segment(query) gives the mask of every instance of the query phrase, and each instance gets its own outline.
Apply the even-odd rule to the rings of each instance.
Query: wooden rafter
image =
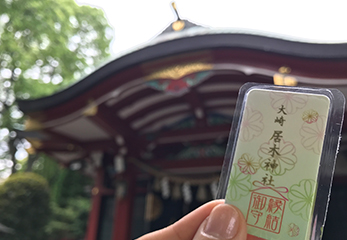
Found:
[[[187,116],[193,115],[193,113],[189,110],[180,110],[178,111],[172,112],[165,115],[163,115],[148,122],[141,126],[138,130],[140,131],[150,126],[155,123],[171,117],[173,117],[177,115],[183,114],[187,114]]]
[[[119,117],[116,112],[113,112],[112,109],[103,104],[99,105],[97,113],[93,116],[89,116],[90,119],[106,131],[111,133],[114,136],[121,136],[124,140],[126,146],[131,153],[137,155],[140,151],[139,146],[146,146],[146,144],[142,138],[138,137],[138,134],[132,129],[128,123],[120,118]]]
[[[133,104],[140,99],[150,96],[154,94],[159,93],[155,90],[150,88],[146,88],[139,91],[129,95],[120,100],[113,105],[112,104],[112,108],[117,109],[119,109],[118,110],[122,108]]]
[[[45,129],[45,133],[49,135],[54,141],[55,142],[59,143],[59,142],[67,144],[72,145],[77,148],[82,148],[81,143],[81,142],[75,140],[67,136],[56,132],[51,129]]]
[[[206,126],[206,112],[203,104],[201,99],[199,95],[193,87],[192,89],[190,89],[188,93],[183,96],[185,100],[189,103],[192,113],[194,116],[196,120],[197,127],[202,127]]]
[[[119,146],[117,145],[113,139],[111,141],[111,139],[109,140],[104,140],[94,141],[84,142],[82,145],[83,148],[87,151],[109,151],[116,152],[119,150]]]
[[[165,132],[159,135],[155,142],[162,145],[188,141],[196,141],[210,139],[215,139],[219,137],[224,137],[228,136],[230,129],[230,125],[222,125],[218,126],[212,126],[206,127],[202,129],[197,128],[189,129],[185,129]]]
[[[181,99],[173,98],[175,99],[170,99],[163,101],[158,102],[151,105],[145,108],[143,108],[138,111],[130,116],[125,120],[128,122],[132,122],[139,118],[140,118],[152,112],[153,111],[173,105],[185,103]]]

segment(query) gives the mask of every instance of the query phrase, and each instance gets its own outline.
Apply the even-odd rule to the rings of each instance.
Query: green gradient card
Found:
[[[309,238],[311,231],[311,225],[317,186],[317,180],[330,105],[330,100],[327,96],[319,94],[261,89],[253,89],[248,92],[243,108],[241,122],[233,156],[233,160],[226,195],[226,202],[240,208],[246,219],[248,226],[248,234],[255,236],[251,239],[286,239],[305,240]]]

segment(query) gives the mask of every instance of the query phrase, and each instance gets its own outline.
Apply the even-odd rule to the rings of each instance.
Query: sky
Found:
[[[280,36],[291,39],[297,39],[301,41],[320,42],[347,42],[347,13],[346,15],[347,4],[347,0],[293,0],[289,1],[273,0],[205,0],[176,0],[175,2],[181,17],[201,25],[214,28],[226,28],[244,31],[250,33],[262,33],[266,35]],[[103,9],[110,25],[113,27],[115,37],[111,47],[113,53],[116,54],[130,50],[149,41],[169,25],[176,18],[170,4],[173,0],[75,0],[79,4],[85,4]]]

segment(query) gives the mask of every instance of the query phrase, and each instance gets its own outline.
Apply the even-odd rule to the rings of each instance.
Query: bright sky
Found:
[[[187,19],[195,23],[210,27],[221,28],[229,28],[237,30],[243,30],[246,32],[262,32],[268,35],[281,35],[296,39],[317,42],[347,42],[347,13],[346,15],[347,4],[347,0],[293,0],[289,1],[271,0],[198,0],[176,0],[176,5],[180,14],[181,18]],[[112,45],[112,49],[114,53],[118,53],[128,50],[146,42],[155,36],[170,24],[175,18],[171,6],[171,0],[77,0],[75,1],[80,4],[89,4],[103,9],[110,24],[114,28],[115,39]]]

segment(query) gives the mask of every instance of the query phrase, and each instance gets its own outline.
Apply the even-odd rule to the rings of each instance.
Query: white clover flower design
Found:
[[[238,200],[242,197],[247,195],[250,194],[250,190],[252,186],[251,179],[251,175],[248,174],[246,175],[241,172],[239,172],[237,166],[234,165],[231,172],[227,191],[226,196],[227,201],[234,201]]]
[[[300,180],[299,184],[294,184],[294,185],[290,187],[288,195],[289,201],[289,207],[293,214],[301,216],[304,220],[309,220],[312,210],[313,202],[316,186],[315,181],[310,179],[305,179],[301,181]]]
[[[276,143],[272,140],[261,145],[258,151],[258,154],[260,158],[260,165],[262,169],[269,172],[274,175],[283,175],[285,172],[293,169],[297,161],[297,158],[295,154],[296,150],[295,146],[291,142],[282,140],[278,143]]]
[[[271,92],[270,95],[271,101],[271,105],[273,109],[277,110],[283,107],[285,110],[286,114],[290,115],[295,113],[298,109],[301,109],[305,107],[308,100],[308,97],[304,95],[299,94],[276,92]]]
[[[240,136],[240,140],[245,142],[249,142],[250,141],[255,137],[259,136],[262,132],[264,128],[263,120],[263,116],[261,112],[257,110],[255,110],[249,107],[246,107],[244,113],[243,118],[241,123]]]
[[[302,138],[301,143],[305,149],[310,150],[311,150],[316,154],[320,154],[321,152],[322,147],[325,133],[325,128],[326,118],[322,116],[318,116],[318,118],[316,122],[308,123],[309,122],[304,122],[300,130],[300,134]]]

